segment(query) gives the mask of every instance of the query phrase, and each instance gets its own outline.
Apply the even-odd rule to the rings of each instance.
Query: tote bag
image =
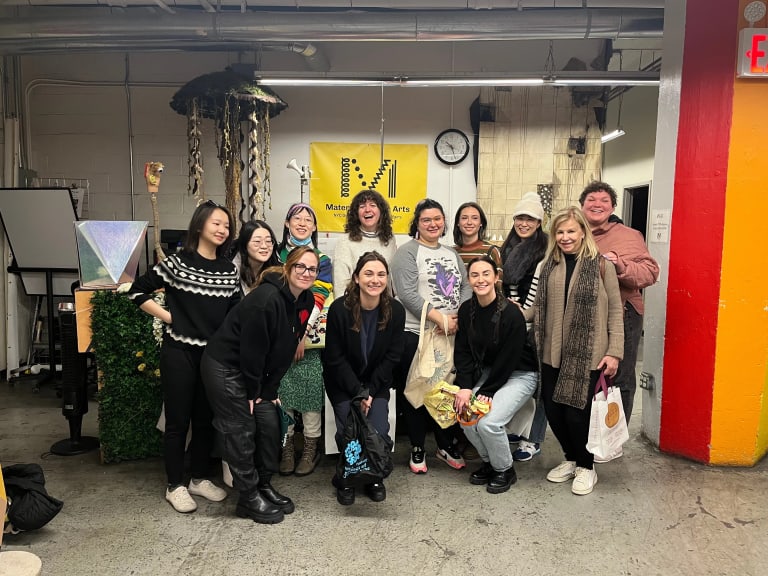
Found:
[[[607,462],[622,455],[622,446],[629,438],[628,430],[621,397],[620,390],[610,384],[610,379],[601,372],[595,390],[595,394],[591,408],[590,423],[588,438],[586,449],[603,462]]]
[[[415,408],[420,408],[424,403],[424,398],[434,385],[441,381],[452,383],[455,378],[453,366],[454,336],[447,336],[447,319],[444,319],[444,334],[438,334],[435,328],[426,330],[426,320],[428,305],[426,301],[422,309],[418,347],[409,370],[404,391],[404,395]]]
[[[343,432],[341,447],[341,453],[337,462],[336,475],[341,486],[346,487],[364,486],[371,483],[380,482],[392,472],[393,466],[390,449],[360,408],[360,397],[352,400]]]

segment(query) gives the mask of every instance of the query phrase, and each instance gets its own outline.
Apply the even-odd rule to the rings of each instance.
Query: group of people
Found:
[[[428,197],[416,204],[408,232],[411,240],[397,248],[388,202],[376,190],[363,190],[353,198],[348,211],[344,236],[337,241],[333,261],[318,249],[316,213],[308,203],[293,204],[286,215],[281,242],[263,220],[244,223],[232,251],[233,218],[225,208],[211,201],[199,205],[192,217],[183,250],[166,258],[132,284],[129,295],[143,310],[166,323],[160,366],[166,418],[164,448],[167,479],[166,499],[178,512],[192,512],[198,507],[192,495],[219,502],[228,494],[208,478],[209,459],[216,440],[239,496],[235,513],[261,523],[276,523],[295,510],[294,502],[271,485],[274,474],[311,474],[320,459],[321,414],[326,393],[333,407],[338,445],[352,403],[358,404],[387,446],[391,447],[388,406],[393,388],[410,443],[409,468],[415,474],[427,474],[426,435],[431,428],[437,444],[436,458],[459,470],[466,466],[455,427],[439,428],[424,407],[415,408],[403,395],[422,330],[435,330],[454,342],[456,412],[464,411],[474,396],[491,404],[490,412],[463,431],[482,462],[468,479],[495,494],[507,491],[516,480],[513,461],[531,459],[540,449],[548,422],[566,457],[546,478],[553,482],[571,481],[574,494],[589,494],[597,481],[593,457],[586,448],[592,390],[601,371],[616,378],[629,419],[635,387],[634,367],[642,322],[642,288],[655,282],[659,271],[638,232],[610,220],[617,198],[611,186],[596,181],[581,194],[579,207],[565,209],[552,218],[549,237],[544,231],[544,210],[536,193],[526,194],[513,210],[513,226],[501,249],[484,239],[488,225],[484,210],[474,201],[460,206],[454,218],[454,247],[443,244],[448,225],[442,205]],[[513,454],[505,426],[533,396],[537,406],[530,431]],[[333,478],[338,502],[346,506],[355,502],[355,489]],[[377,503],[387,498],[382,481],[363,486],[366,496]],[[301,456],[297,459],[292,423],[300,413],[304,439]],[[190,425],[190,482],[184,483],[184,458]],[[165,288],[167,309],[152,300],[153,291]]]

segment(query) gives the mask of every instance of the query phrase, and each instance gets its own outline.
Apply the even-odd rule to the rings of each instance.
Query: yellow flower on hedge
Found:
[[[136,368],[140,371],[144,371],[146,368],[146,364],[144,363],[142,363]]]
[[[155,377],[160,377],[160,371],[159,369],[155,369],[154,372]]]
[[[139,358],[143,357],[144,356],[144,352],[143,351],[140,351],[136,352],[136,357]]]

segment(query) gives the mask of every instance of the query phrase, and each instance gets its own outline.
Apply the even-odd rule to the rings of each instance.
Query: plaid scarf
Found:
[[[600,256],[592,259],[581,259],[578,268],[578,275],[571,278],[572,289],[568,294],[568,305],[574,310],[571,325],[564,328],[559,376],[554,390],[553,401],[581,409],[585,407],[588,399],[595,326],[600,278]],[[534,328],[539,366],[542,362],[543,340],[549,275],[557,265],[551,255],[542,268],[534,310]]]

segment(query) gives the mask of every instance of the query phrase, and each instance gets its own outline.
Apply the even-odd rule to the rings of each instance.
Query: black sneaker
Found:
[[[425,452],[423,448],[415,445],[412,449],[409,463],[410,469],[414,474],[426,474],[428,469],[425,459]]]

